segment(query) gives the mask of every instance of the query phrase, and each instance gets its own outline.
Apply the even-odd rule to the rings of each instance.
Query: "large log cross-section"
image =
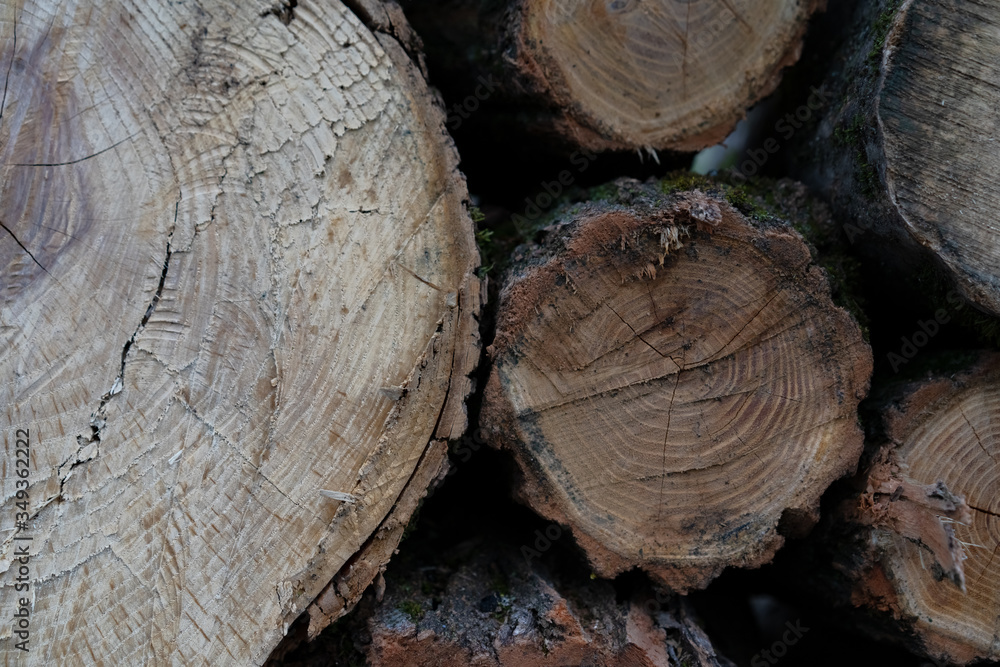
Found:
[[[27,608],[28,654],[9,619],[0,625],[0,654],[16,664],[261,664],[295,618],[312,604],[314,629],[349,608],[390,556],[417,501],[446,464],[445,439],[462,432],[470,366],[477,358],[477,254],[454,150],[424,80],[394,37],[370,30],[339,2],[113,2],[28,2],[0,8],[0,223],[0,410],[5,448],[0,479],[0,607],[5,618]],[[16,465],[17,449],[27,449],[26,464]]]

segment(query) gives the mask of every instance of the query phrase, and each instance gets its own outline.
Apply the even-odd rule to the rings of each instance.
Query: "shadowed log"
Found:
[[[851,577],[850,601],[893,616],[896,630],[914,650],[948,662],[965,664],[978,659],[1000,659],[1000,570],[997,566],[1000,561],[1000,354],[986,353],[964,371],[937,375],[909,384],[899,392],[883,400],[884,440],[862,482],[859,496],[843,504],[844,531],[860,525],[860,531],[847,540],[840,531],[829,534],[837,568]]]
[[[913,274],[929,259],[949,277],[966,298],[991,314],[1000,314],[1000,254],[995,223],[1000,194],[995,177],[1000,159],[1000,10],[994,3],[967,3],[954,0],[868,0],[860,3],[853,23],[844,22],[845,43],[824,85],[836,101],[798,157],[800,178],[824,192],[849,224],[844,227],[849,238],[880,258],[903,264]]]
[[[558,580],[537,566],[529,567],[516,551],[478,547],[475,556],[449,573],[445,568],[415,568],[388,579],[384,597],[367,623],[372,640],[367,648],[369,663],[375,667],[443,666],[522,667],[553,665],[601,665],[609,667],[663,667],[685,664],[703,667],[725,667],[733,664],[717,654],[703,630],[694,621],[687,602],[648,589],[634,591],[627,600],[616,600],[616,590],[607,582],[576,579]]]

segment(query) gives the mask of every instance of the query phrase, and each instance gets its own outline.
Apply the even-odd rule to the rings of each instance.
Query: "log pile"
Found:
[[[593,0],[433,0],[401,6],[393,0],[198,0],[182,3],[25,0],[0,6],[0,404],[6,457],[0,471],[0,655],[5,664],[61,664],[380,665],[730,665],[726,653],[772,663],[793,651],[822,656],[821,642],[856,632],[911,659],[964,665],[1000,656],[1000,249],[995,220],[1000,129],[1000,9],[956,0],[855,0],[826,19],[822,0]],[[749,137],[746,154],[781,180],[717,170],[706,178],[663,168],[723,139],[764,98],[792,135]],[[718,600],[778,634],[744,632],[717,613]],[[788,87],[814,92],[798,117]],[[552,165],[533,200],[521,185]],[[508,157],[476,150],[509,143]],[[468,140],[488,128],[495,144]]]
[[[648,589],[635,591],[629,599],[618,602],[614,588],[607,581],[595,586],[556,580],[537,566],[531,568],[516,550],[491,554],[490,549],[478,549],[474,558],[429,587],[426,575],[412,571],[400,573],[408,586],[392,586],[367,622],[372,642],[366,648],[370,664],[376,667],[404,667],[415,664],[460,667],[470,664],[488,666],[511,665],[598,664],[610,667],[665,667],[686,660],[708,667],[723,667],[731,663],[718,655],[683,601]],[[443,601],[434,606],[434,589]]]

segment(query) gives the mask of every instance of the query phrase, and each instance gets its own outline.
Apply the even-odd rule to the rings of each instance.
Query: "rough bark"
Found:
[[[19,651],[9,622],[0,626],[0,649],[6,662],[22,664],[261,664],[292,622],[334,581],[312,613],[317,628],[348,609],[389,558],[419,497],[447,464],[445,440],[463,432],[470,368],[477,358],[478,258],[463,201],[467,196],[441,112],[415,66],[392,35],[370,31],[339,2],[94,3],[69,1],[4,4],[0,18],[3,100],[0,104],[0,285],[0,367],[4,444],[0,608],[11,615],[25,598],[30,615],[30,652]],[[31,434],[27,467],[14,467],[23,433]],[[27,590],[14,588],[27,544]]]
[[[846,585],[832,578],[834,595],[875,612],[883,635],[902,639],[914,650],[941,661],[964,664],[980,659],[1000,659],[1000,576],[997,568],[1000,552],[1000,354],[989,351],[961,371],[936,374],[902,386],[881,399],[882,433],[870,464],[858,481],[858,494],[844,501],[822,536]]]
[[[967,3],[956,0],[862,0],[853,21],[844,25],[846,41],[831,70],[824,88],[835,98],[812,139],[798,154],[801,177],[829,197],[847,222],[847,237],[872,253],[910,268],[931,264],[944,272],[966,298],[983,310],[1000,315],[1000,246],[997,242],[995,221],[1000,195],[994,176],[1000,160],[1000,10],[993,3]]]
[[[368,663],[375,667],[444,666],[481,666],[584,665],[608,667],[661,667],[682,664],[716,667],[732,664],[716,653],[706,635],[694,622],[684,601],[648,589],[634,591],[628,599],[619,602],[609,582],[584,580],[559,581],[537,566],[529,566],[516,550],[480,548],[474,558],[442,576],[440,572],[428,573],[429,568],[414,568],[400,576],[390,578],[383,599],[367,623],[372,642],[367,646]]]
[[[814,522],[820,496],[830,482],[855,468],[863,443],[855,409],[867,391],[873,358],[855,320],[832,302],[825,272],[815,264],[804,239],[780,218],[754,214],[751,221],[724,199],[722,190],[664,194],[661,185],[620,180],[615,198],[566,209],[555,219],[542,246],[527,249],[501,290],[495,339],[489,350],[492,366],[480,418],[494,443],[512,451],[523,474],[518,493],[539,513],[570,528],[598,573],[609,577],[639,566],[676,591],[703,586],[727,566],[753,567],[769,561],[787,533],[799,533]]]
[[[594,151],[648,149],[697,150],[721,141],[754,103],[775,89],[783,68],[797,61],[808,18],[824,2],[784,0],[770,3],[717,0],[698,2],[615,0],[570,3],[559,0],[512,0],[505,2],[470,0],[441,0],[431,3],[416,3],[410,14],[429,46],[430,58],[441,64],[438,72],[465,81],[464,90],[475,95],[451,110],[456,124],[499,87],[501,96],[518,101],[517,113],[571,144]]]

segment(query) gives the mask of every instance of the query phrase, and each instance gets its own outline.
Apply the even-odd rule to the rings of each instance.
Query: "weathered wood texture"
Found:
[[[896,629],[914,650],[944,661],[963,664],[979,659],[1000,659],[1000,499],[1000,354],[989,352],[963,371],[932,376],[910,384],[882,401],[884,436],[855,498],[846,501],[839,512],[845,528],[859,526],[848,540],[843,530],[829,533],[835,568],[850,576],[850,602],[893,616]]]
[[[848,224],[845,228],[852,241],[896,262],[912,265],[931,260],[949,275],[963,295],[983,310],[1000,314],[1000,245],[997,240],[996,210],[1000,207],[1000,192],[994,176],[1000,166],[1000,9],[994,3],[970,3],[954,0],[867,0],[860,2],[854,22],[845,24],[846,43],[830,70],[825,86],[834,99],[811,141],[799,153],[800,177],[826,194]]]
[[[0,60],[4,86],[0,123],[0,332],[0,399],[4,441],[0,608],[9,615],[26,595],[31,611],[31,653],[17,651],[9,621],[0,626],[3,661],[20,664],[258,664],[330,580],[338,584],[313,613],[318,626],[349,608],[391,554],[418,499],[446,464],[444,440],[464,431],[468,374],[477,357],[478,258],[463,201],[468,195],[440,112],[416,68],[393,37],[369,30],[339,2],[269,3],[39,2],[29,0],[0,8]],[[15,429],[30,430],[29,521],[16,530]],[[14,591],[15,537],[30,537],[29,593]]]
[[[751,222],[719,195],[697,191],[665,195],[657,185],[621,180],[614,200],[573,207],[558,215],[543,246],[529,249],[501,288],[496,337],[489,350],[492,365],[481,418],[494,443],[513,451],[523,474],[519,495],[541,514],[569,527],[601,576],[613,576],[638,565],[677,591],[703,586],[727,566],[753,567],[769,561],[783,540],[777,526],[794,533],[814,522],[820,496],[830,482],[855,468],[863,443],[855,409],[867,390],[872,364],[871,352],[852,316],[832,303],[825,272],[815,264],[802,237],[781,219],[765,216]]]
[[[570,143],[592,150],[656,149],[697,150],[722,140],[753,103],[775,90],[783,68],[797,61],[809,17],[823,2],[790,0],[757,4],[746,0],[713,0],[697,2],[618,0],[571,2],[563,0],[511,0],[507,3],[472,0],[442,0],[415,4],[410,14],[448,77],[465,77],[467,90],[485,100],[500,86],[502,95],[518,100],[517,112]],[[472,109],[454,110],[458,118]]]
[[[439,568],[413,568],[389,579],[384,596],[367,623],[372,640],[366,649],[369,663],[375,667],[467,667],[524,667],[554,665],[599,665],[607,667],[665,667],[683,664],[702,667],[721,667],[733,664],[717,653],[702,629],[695,623],[686,602],[648,589],[635,591],[627,600],[619,600],[610,582],[555,578],[536,566],[532,569],[516,550],[479,549],[474,557],[451,572],[441,573]]]

